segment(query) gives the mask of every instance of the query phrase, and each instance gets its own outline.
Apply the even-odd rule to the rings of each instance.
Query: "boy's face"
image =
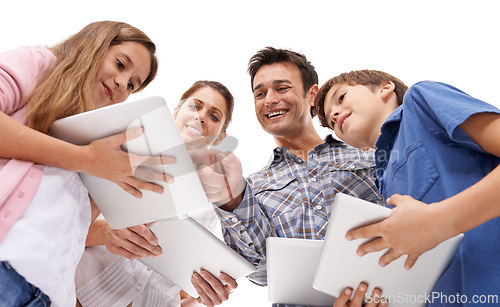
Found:
[[[382,124],[394,108],[389,109],[389,105],[382,100],[383,87],[378,87],[372,88],[361,85],[357,85],[353,86],[345,84],[339,84],[332,87],[328,92],[325,98],[325,115],[329,125],[334,131],[337,136],[345,142],[357,148],[374,148],[376,140],[380,134],[380,129]]]

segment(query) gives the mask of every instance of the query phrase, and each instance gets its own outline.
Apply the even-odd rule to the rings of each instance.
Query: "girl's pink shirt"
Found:
[[[28,97],[44,73],[53,68],[56,58],[48,49],[40,46],[24,47],[6,52],[0,54],[0,110],[22,124],[26,125],[26,105]],[[0,158],[0,242],[2,241],[10,229],[24,212],[34,196],[37,190],[43,175],[43,166],[32,162],[13,159]]]

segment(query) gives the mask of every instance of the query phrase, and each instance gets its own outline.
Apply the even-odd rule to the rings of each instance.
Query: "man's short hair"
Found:
[[[289,62],[297,66],[300,72],[303,84],[304,94],[305,96],[309,90],[313,85],[318,84],[318,76],[314,67],[303,54],[285,49],[278,49],[271,47],[267,47],[262,49],[252,56],[248,65],[248,72],[251,78],[251,85],[253,89],[254,78],[257,72],[262,66],[276,63]],[[311,113],[313,117],[314,109],[311,107]]]

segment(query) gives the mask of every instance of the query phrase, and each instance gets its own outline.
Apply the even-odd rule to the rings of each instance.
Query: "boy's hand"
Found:
[[[449,224],[446,220],[446,216],[441,216],[437,213],[438,205],[428,205],[409,196],[404,196],[396,194],[387,199],[387,204],[395,207],[388,218],[380,222],[348,231],[346,235],[346,240],[373,238],[377,238],[360,246],[357,251],[358,256],[362,256],[368,253],[375,252],[389,248],[386,254],[380,258],[379,265],[383,267],[405,254],[408,256],[405,262],[405,268],[410,269],[417,260],[420,255],[436,246],[443,241],[453,236],[448,234],[451,228]]]

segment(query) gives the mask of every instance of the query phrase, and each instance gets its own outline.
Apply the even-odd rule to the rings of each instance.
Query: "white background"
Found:
[[[378,69],[391,73],[409,85],[421,80],[431,80],[449,83],[482,100],[500,106],[499,78],[500,64],[500,21],[497,1],[426,0],[414,1],[391,0],[377,1],[292,0],[220,1],[119,1],[20,0],[2,2],[0,25],[1,32],[0,52],[24,45],[52,45],[77,32],[90,22],[102,20],[124,21],[143,30],[157,44],[160,67],[156,80],[142,92],[130,98],[134,100],[154,95],[163,96],[173,110],[184,90],[197,80],[206,79],[220,81],[228,87],[236,99],[235,112],[228,133],[240,140],[236,153],[242,161],[245,175],[259,170],[268,160],[274,144],[272,137],[263,132],[255,118],[249,77],[246,72],[248,60],[258,50],[267,46],[287,48],[304,53],[318,70],[320,85],[331,77],[345,71],[360,69]],[[257,287],[242,279],[239,287],[224,306],[267,306],[266,289]],[[316,125],[322,137],[330,132]]]

